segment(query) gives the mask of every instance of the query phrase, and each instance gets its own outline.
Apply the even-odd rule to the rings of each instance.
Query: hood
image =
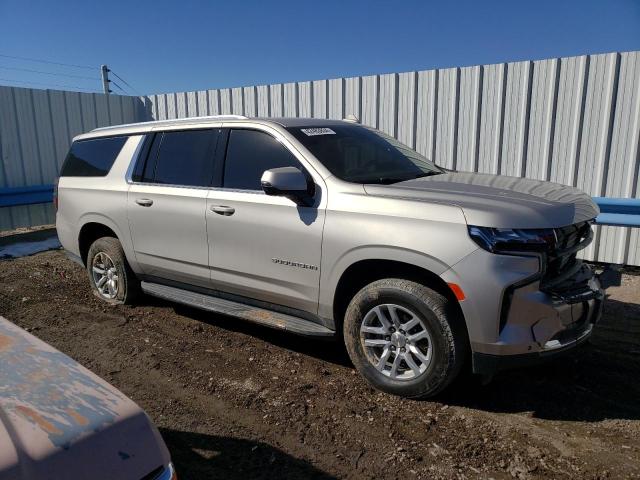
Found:
[[[576,188],[549,182],[514,177],[484,174],[451,172],[402,182],[390,185],[365,185],[365,190],[368,195],[386,196],[460,206],[463,211],[468,224],[473,225],[500,228],[553,228],[565,226],[595,218],[599,214],[599,209],[589,196]]]
[[[67,356],[0,317],[0,480],[76,478],[107,479],[122,478],[142,478],[154,470],[169,463],[169,454],[157,430],[140,407],[115,388]]]

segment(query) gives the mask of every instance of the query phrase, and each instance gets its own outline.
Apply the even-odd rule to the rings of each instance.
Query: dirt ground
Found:
[[[624,275],[623,286],[610,289],[605,316],[590,342],[576,357],[539,368],[504,373],[487,386],[466,377],[435,401],[410,401],[372,390],[352,368],[342,347],[334,342],[311,340],[145,297],[135,306],[109,307],[91,295],[85,272],[57,250],[19,259],[0,261],[0,314],[60,349],[115,385],[142,406],[159,428],[169,448],[181,479],[316,478],[543,478],[640,478],[640,276]]]

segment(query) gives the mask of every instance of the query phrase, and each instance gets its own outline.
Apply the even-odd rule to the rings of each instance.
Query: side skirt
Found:
[[[335,332],[324,326],[307,319],[296,316],[242,303],[212,295],[161,284],[143,281],[141,285],[143,291],[147,294],[204,310],[236,317],[273,328],[287,331],[301,335],[321,337],[333,337]]]

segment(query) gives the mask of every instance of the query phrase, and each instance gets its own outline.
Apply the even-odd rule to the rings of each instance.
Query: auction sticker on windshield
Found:
[[[305,128],[300,130],[308,136],[327,135],[331,134],[335,134],[335,133],[332,129],[324,127],[320,128]]]

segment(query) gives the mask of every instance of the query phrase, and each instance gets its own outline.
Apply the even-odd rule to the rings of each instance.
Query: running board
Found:
[[[334,336],[335,332],[324,326],[299,317],[237,302],[213,296],[155,283],[141,282],[142,291],[153,296],[209,311],[236,317],[262,325],[295,333],[300,335],[325,337]]]

